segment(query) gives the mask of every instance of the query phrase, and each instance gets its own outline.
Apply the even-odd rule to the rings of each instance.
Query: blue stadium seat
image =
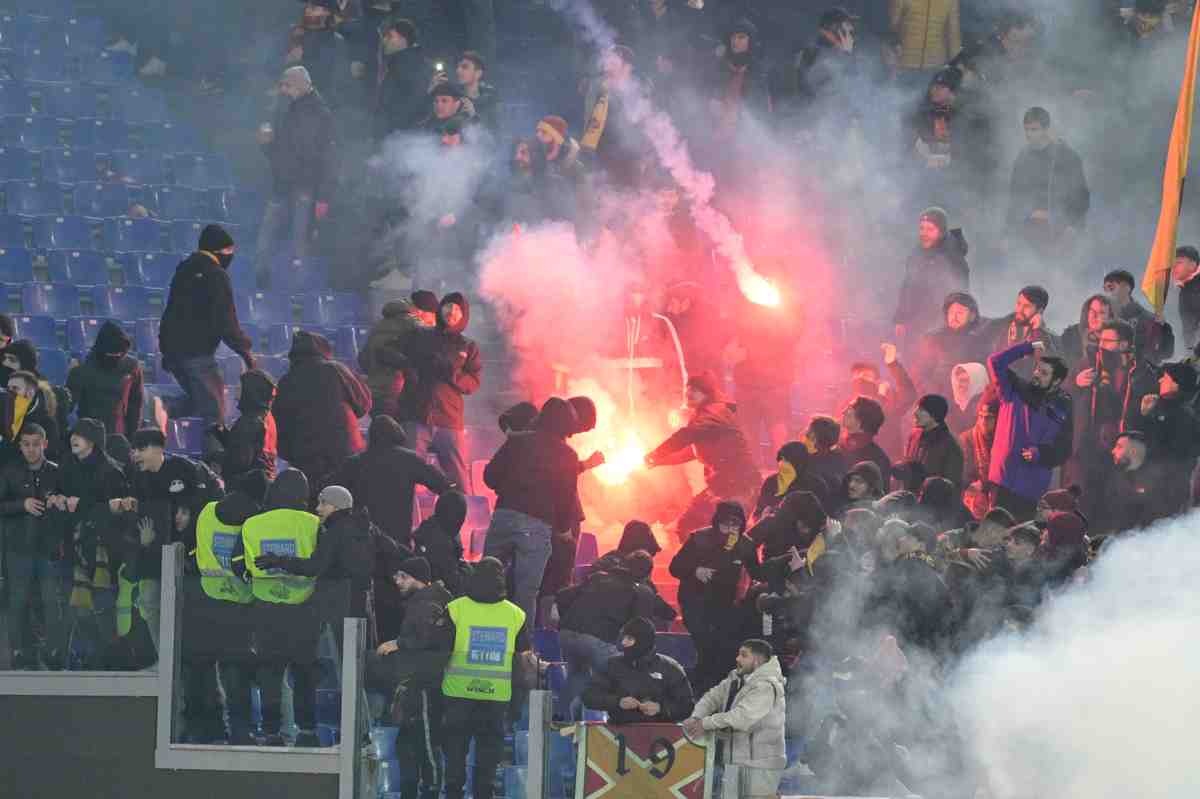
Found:
[[[56,183],[29,181],[10,181],[4,184],[8,213],[26,215],[61,215],[64,210],[64,196],[63,187]]]
[[[25,220],[18,216],[11,214],[6,215],[0,215],[0,246],[25,248],[28,243],[25,228]]]
[[[51,216],[36,218],[33,222],[33,242],[35,247],[46,249],[90,250],[96,246],[96,237],[92,230],[101,224],[99,220],[92,220],[79,216]]]
[[[0,83],[0,114],[7,115],[28,115],[34,113],[33,107],[29,92],[24,83],[10,81]]]
[[[149,149],[166,152],[181,152],[191,151],[202,148],[203,144],[199,139],[198,135],[191,127],[169,123],[142,125],[141,132],[143,146]]]
[[[199,237],[206,223],[193,220],[181,219],[170,224],[170,245],[173,250],[181,252],[193,250],[198,246]]]
[[[249,295],[249,318],[261,324],[284,323],[294,323],[294,317],[291,296],[277,292],[268,292],[256,291]]]
[[[108,319],[104,316],[74,316],[66,320],[66,336],[67,350],[78,356],[83,356],[90,350],[94,343],[100,329]],[[122,323],[118,320],[114,320],[118,324]]]
[[[77,148],[90,148],[100,152],[110,152],[126,148],[129,143],[129,129],[127,124],[121,120],[99,119],[79,119],[67,129],[67,135],[70,145]]]
[[[131,272],[126,270],[126,281],[128,285],[142,285],[150,287],[165,288],[169,286],[180,261],[178,257],[171,253],[151,252],[136,254],[131,254],[136,260],[136,274],[138,279],[135,283],[130,280]]]
[[[467,496],[467,515],[464,523],[464,527],[471,530],[485,530],[489,527],[491,519],[491,509],[487,498],[483,496]]]
[[[9,47],[0,47],[0,81],[12,81],[22,79],[23,75],[22,65],[23,61],[21,53]]]
[[[57,332],[55,318],[48,316],[18,315],[13,317],[16,331],[16,338],[23,339],[28,339],[34,343],[36,347],[56,348],[60,346]]]
[[[107,38],[103,21],[99,17],[87,16],[80,16],[67,19],[64,24],[65,41],[70,51],[78,53],[97,53],[105,47]]]
[[[297,293],[308,293],[325,289],[328,285],[329,266],[326,260],[319,257],[298,258],[285,251],[276,253],[271,257],[270,273],[272,280],[272,287]]]
[[[132,199],[130,190],[126,185],[119,183],[80,183],[74,188],[73,195],[75,212],[87,216],[105,218],[123,216],[128,210]]]
[[[19,15],[15,32],[21,37],[21,43],[27,48],[36,48],[65,50],[66,38],[63,22],[55,18],[55,9],[45,7],[44,3],[38,2],[37,14]]]
[[[191,188],[180,186],[160,186],[154,188],[152,192],[154,208],[160,218],[167,220],[194,220],[204,216],[204,196],[199,192]],[[193,237],[184,249],[188,249],[195,246],[197,239]]]
[[[151,124],[163,122],[167,117],[166,103],[161,93],[156,90],[148,88],[138,87],[134,88],[112,90],[111,94],[114,116],[133,124]]]
[[[96,155],[93,151],[86,149],[58,148],[48,148],[41,152],[41,176],[43,180],[64,183],[74,183],[98,180],[100,174]]]
[[[142,318],[161,317],[165,298],[162,289],[139,286],[125,286],[119,287],[97,286],[91,291],[96,313],[124,320],[133,320]]]
[[[0,123],[0,139],[5,143],[35,149],[60,146],[59,124],[55,118],[40,116],[21,116],[5,116]]]
[[[264,202],[260,195],[253,192],[240,189],[228,189],[224,190],[214,190],[213,209],[218,217],[227,220],[235,220],[245,223],[257,223],[261,216],[264,209]]]
[[[554,662],[561,662],[562,658],[559,640],[558,631],[550,629],[536,629],[534,633],[534,649],[542,659]]]
[[[0,248],[0,283],[25,283],[33,281],[33,262],[31,252],[21,247]]]
[[[166,173],[163,159],[161,155],[155,153],[131,151],[112,151],[109,163],[111,171],[121,180],[143,185],[160,184],[164,182]]]
[[[172,160],[175,182],[179,185],[206,189],[228,187],[233,183],[228,163],[224,159],[214,155],[176,154]]]
[[[24,50],[24,77],[28,80],[54,82],[67,80],[68,76],[68,60],[65,44],[60,43],[57,47],[50,44],[41,47],[37,46],[29,47]]]
[[[283,377],[287,372],[289,367],[289,363],[286,357],[280,356],[264,356],[257,359],[257,367],[268,373],[277,381]]]
[[[108,242],[112,249],[119,252],[152,251],[164,251],[164,226],[158,221],[151,219],[134,219],[122,218],[109,221],[107,226]]]
[[[86,119],[100,116],[98,95],[95,88],[87,85],[65,83],[63,84],[42,84],[35,88],[41,100],[40,113],[62,119]]]
[[[38,362],[39,370],[44,378],[53,385],[65,385],[69,369],[69,361],[68,354],[60,348],[38,348]]]
[[[335,358],[348,364],[356,365],[358,353],[365,344],[369,330],[364,326],[343,326],[336,329],[333,338]]]
[[[103,253],[88,249],[69,249],[67,250],[54,250],[47,253],[50,281],[89,286],[110,284],[110,272],[107,258]]]
[[[134,322],[134,350],[139,353],[146,354],[159,354],[159,334],[160,320],[156,318],[151,319],[139,319]]]
[[[201,418],[182,417],[171,420],[168,424],[167,437],[167,449],[176,452],[182,452],[192,456],[200,456],[203,452],[207,422]]]
[[[33,179],[33,161],[29,152],[23,148],[15,147],[0,147],[0,180],[20,180],[27,181]]]
[[[132,55],[128,53],[102,50],[93,58],[86,61],[84,67],[84,71],[90,81],[99,84],[111,85],[132,83],[134,78],[134,63]]]
[[[35,283],[27,283],[22,288],[22,308],[26,314],[49,315],[60,318],[80,315],[81,310],[79,293],[77,287],[71,284]]]
[[[235,355],[217,357],[217,363],[222,375],[223,382],[227,386],[239,386],[244,363],[240,357]]]
[[[259,336],[253,340],[261,345],[261,352],[270,355],[286,355],[290,349],[293,333],[300,328],[292,324],[279,322],[259,325]]]
[[[598,543],[595,535],[591,533],[583,532],[579,536],[575,558],[575,565],[587,565],[595,562],[598,557]]]

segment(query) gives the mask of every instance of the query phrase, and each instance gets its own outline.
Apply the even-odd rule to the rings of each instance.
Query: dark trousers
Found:
[[[282,715],[282,681],[285,670],[289,664],[277,661],[269,661],[258,666],[255,680],[260,688],[262,699],[263,731],[268,735],[279,731]],[[294,687],[293,698],[296,725],[303,731],[315,731],[316,725],[315,703],[316,689],[320,670],[316,663],[290,663]]]
[[[439,685],[407,691],[404,698],[404,715],[397,738],[396,753],[401,775],[400,799],[416,799],[422,788],[425,796],[437,796],[441,789],[442,771],[440,753],[443,699]]]
[[[187,734],[193,742],[209,743],[223,739],[225,732],[224,715],[222,711],[217,672],[217,662],[210,658],[195,658],[184,661],[185,701],[183,716],[185,720]]]
[[[10,648],[14,651],[23,650],[27,653],[34,648],[35,642],[27,639],[25,634],[29,627],[27,615],[33,599],[35,590],[39,591],[45,619],[46,630],[45,649],[61,658],[66,645],[65,570],[64,562],[54,562],[45,557],[16,553],[8,553],[6,558],[9,583],[8,631]]]
[[[719,683],[735,665],[738,637],[730,635],[734,612],[732,608],[718,609],[702,602],[682,602],[683,621],[697,649],[697,662],[690,677],[697,696]]]
[[[468,751],[473,738],[475,743],[475,758],[473,788],[473,799],[493,799],[495,778],[504,750],[504,723],[508,702],[491,702],[446,698],[443,719],[443,749],[445,756],[445,799],[464,799]]]
[[[179,417],[201,417],[213,424],[224,422],[224,384],[220,369],[214,356],[201,356],[191,358],[173,359],[167,367],[186,394],[183,401],[176,403],[169,409],[172,416]]]
[[[237,745],[251,743],[251,691],[255,670],[251,665],[243,661],[230,661],[219,664],[220,676],[228,719],[230,743]]]

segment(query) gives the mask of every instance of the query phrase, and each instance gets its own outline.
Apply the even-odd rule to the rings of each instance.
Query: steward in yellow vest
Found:
[[[246,520],[241,530],[247,568],[252,578],[252,593],[258,600],[278,604],[300,604],[310,598],[314,590],[315,580],[311,577],[291,575],[271,566],[271,555],[305,559],[310,557],[316,548],[320,521],[317,516],[306,511],[309,494],[308,480],[300,470],[289,469],[279,476],[268,492],[265,511]],[[265,554],[267,562],[260,560]]]
[[[266,490],[267,480],[265,471],[256,470],[242,474],[232,492],[218,502],[210,502],[201,509],[196,522],[196,548],[193,554],[201,577],[201,585],[206,595],[217,600],[249,605],[254,599],[245,564],[242,527],[247,520],[260,512],[262,498]]]

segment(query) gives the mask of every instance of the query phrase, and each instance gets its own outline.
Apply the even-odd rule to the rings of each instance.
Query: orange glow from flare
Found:
[[[644,459],[647,449],[635,432],[625,433],[624,441],[611,451],[605,451],[606,462],[595,469],[595,475],[603,483],[607,485],[619,485],[625,483],[634,472],[644,468]]]
[[[782,300],[780,292],[771,281],[754,271],[753,267],[747,264],[741,269],[737,269],[737,278],[739,289],[750,302],[767,307],[778,307]]]

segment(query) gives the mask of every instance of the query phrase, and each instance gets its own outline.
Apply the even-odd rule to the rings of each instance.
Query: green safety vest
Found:
[[[256,560],[259,555],[266,553],[309,559],[315,549],[320,521],[318,517],[308,512],[284,508],[280,508],[257,515],[247,520],[241,529],[246,558],[246,567],[252,578],[252,593],[258,600],[278,604],[300,604],[311,598],[315,585],[315,578],[291,575],[278,570],[264,571],[257,566]]]
[[[517,635],[525,621],[525,613],[520,607],[506,600],[495,603],[480,603],[465,596],[449,602],[447,609],[456,629],[454,648],[444,674],[442,689],[444,696],[484,701],[508,702],[512,694],[512,665]]]
[[[118,593],[115,606],[117,633],[120,638],[128,635],[132,628],[132,613],[134,601],[133,593],[139,584],[135,581],[127,580],[124,575],[125,568],[123,564],[118,571]]]
[[[251,586],[237,575],[232,568],[232,559],[237,543],[241,538],[241,525],[229,525],[221,522],[216,515],[217,502],[209,502],[198,515],[196,528],[197,546],[195,554],[196,563],[201,575],[201,585],[205,593],[213,599],[241,604],[251,604],[254,600]]]

